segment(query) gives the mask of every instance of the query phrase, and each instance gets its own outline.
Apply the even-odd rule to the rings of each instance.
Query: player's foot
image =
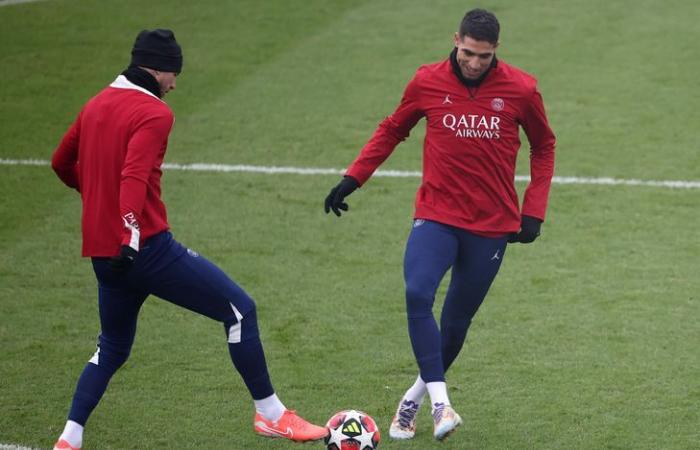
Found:
[[[81,448],[79,447],[74,447],[70,445],[67,441],[63,439],[59,439],[55,444],[53,448],[53,450],[81,450]]]
[[[414,437],[416,428],[416,417],[419,406],[419,404],[409,400],[402,400],[399,404],[396,413],[391,422],[389,433],[390,438],[395,439],[411,439]]]
[[[327,429],[310,423],[297,415],[295,411],[285,410],[281,418],[275,422],[265,419],[261,414],[256,413],[254,421],[254,430],[257,434],[268,437],[277,437],[286,438],[298,442],[311,441],[323,439],[328,433]]]
[[[461,418],[450,405],[446,405],[443,403],[436,403],[432,412],[434,423],[434,437],[438,440],[443,440],[453,432],[454,432],[456,428],[462,424],[462,420]]]

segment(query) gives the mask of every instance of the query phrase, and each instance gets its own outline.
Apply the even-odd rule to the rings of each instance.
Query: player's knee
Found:
[[[259,338],[259,332],[257,322],[257,316],[255,304],[253,303],[251,308],[245,314],[241,314],[234,306],[235,320],[226,321],[224,325],[227,335],[229,344],[236,344],[251,339]]]
[[[434,300],[434,292],[420,285],[409,283],[406,287],[406,303],[409,316],[415,317],[427,314],[432,314],[432,308]]]
[[[223,292],[222,297],[227,298],[228,307],[226,309],[229,313],[224,316],[223,321],[225,325],[229,325],[237,321],[242,317],[255,312],[256,308],[256,305],[254,300],[242,290],[237,288],[238,289]]]
[[[127,360],[130,354],[131,345],[116,345],[112,342],[101,339],[96,351],[89,362],[107,370],[113,373],[121,367]]]
[[[464,340],[471,322],[470,318],[469,320],[451,321],[447,322],[443,320],[440,328],[442,337],[444,342],[451,344],[459,343],[460,347]]]

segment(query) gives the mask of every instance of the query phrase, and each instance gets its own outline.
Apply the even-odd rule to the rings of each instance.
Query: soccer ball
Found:
[[[378,447],[380,440],[380,432],[373,418],[362,411],[352,410],[346,410],[335,413],[326,423],[329,433],[324,440],[327,450],[374,450]]]

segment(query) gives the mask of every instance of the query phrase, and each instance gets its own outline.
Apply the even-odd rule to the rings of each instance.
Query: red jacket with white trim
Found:
[[[400,104],[394,112],[382,122],[346,173],[363,185],[400,142],[407,138],[410,131],[421,118],[425,117],[427,122],[423,153],[423,174],[415,205],[415,218],[427,219],[454,226],[486,236],[499,236],[519,230],[521,213],[514,184],[516,157],[520,146],[519,127],[523,128],[531,147],[530,158],[531,179],[524,196],[522,214],[544,219],[554,165],[555,136],[549,126],[535,77],[499,60],[478,87],[468,88],[457,78],[449,60],[420,67],[406,88]]]
[[[81,192],[83,207],[82,214],[83,256],[106,257],[118,255],[122,244],[138,250],[145,239],[169,228],[165,206],[161,199],[160,179],[162,174],[160,167],[166,151],[168,137],[175,118],[167,104],[145,89],[132,83],[121,74],[113,83],[87,102],[53,154],[52,167],[63,183]]]

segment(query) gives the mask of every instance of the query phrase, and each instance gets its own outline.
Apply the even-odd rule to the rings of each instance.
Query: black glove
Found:
[[[522,243],[531,243],[540,235],[540,231],[542,220],[531,216],[523,215],[521,219],[521,228],[519,232],[511,234],[508,239],[509,243],[519,242]]]
[[[136,250],[131,247],[126,245],[121,245],[120,255],[110,258],[109,263],[112,270],[119,273],[123,273],[129,270],[133,264],[135,259],[138,254]]]
[[[339,218],[341,214],[340,210],[347,211],[349,208],[348,204],[344,202],[344,199],[359,187],[359,182],[354,178],[350,176],[344,176],[340,183],[333,188],[325,199],[324,208],[325,212],[329,213],[331,209]]]

